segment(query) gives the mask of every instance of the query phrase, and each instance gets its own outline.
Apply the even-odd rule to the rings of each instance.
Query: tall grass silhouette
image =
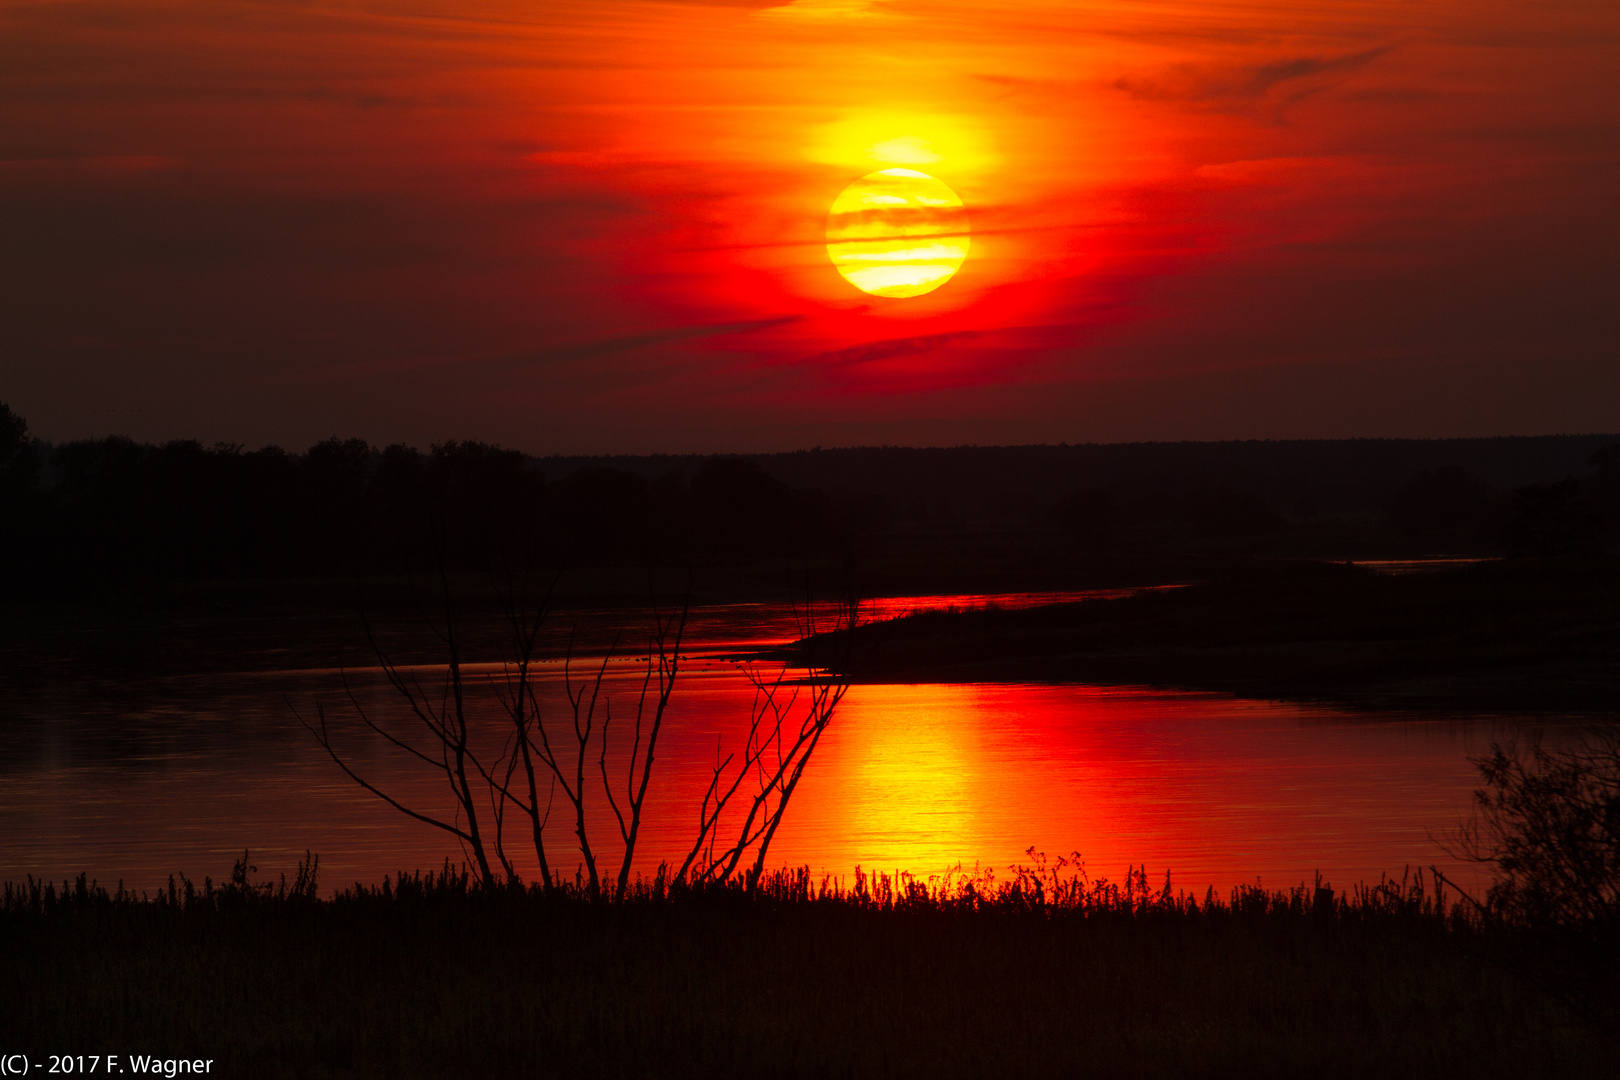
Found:
[[[1532,982],[1489,962],[1489,927],[1418,873],[1338,892],[1316,882],[1278,891],[1249,886],[1194,896],[1136,866],[1116,881],[1092,877],[1073,859],[1045,860],[1031,851],[1027,866],[924,877],[860,870],[846,879],[791,869],[701,887],[673,883],[668,872],[634,880],[617,901],[592,895],[584,879],[550,890],[514,882],[487,888],[463,866],[316,894],[313,856],[291,881],[253,882],[246,855],[223,884],[178,878],[152,896],[86,881],[8,884],[1,893],[0,1035],[15,1047],[121,1046],[132,1052],[216,1057],[228,1076],[978,1076],[989,1072],[1140,1076],[1349,1075],[1604,1076],[1613,1050]]]

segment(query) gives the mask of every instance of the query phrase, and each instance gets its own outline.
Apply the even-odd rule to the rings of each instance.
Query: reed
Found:
[[[1119,1076],[1350,1075],[1608,1076],[1615,1050],[1602,1033],[1580,1025],[1532,980],[1491,963],[1491,930],[1418,874],[1337,894],[1314,885],[1273,892],[1252,886],[1194,897],[1135,868],[1116,882],[1090,878],[1075,861],[1032,858],[1028,867],[925,878],[859,871],[847,880],[793,869],[766,875],[753,895],[738,885],[674,888],[663,875],[636,881],[617,902],[593,900],[583,882],[546,891],[522,882],[484,889],[462,868],[407,874],[318,897],[312,858],[292,882],[252,883],[245,857],[224,885],[176,880],[153,896],[77,882],[8,884],[0,895],[0,1037],[6,1047],[37,1054],[113,1052],[215,1058],[217,1076],[978,1076],[986,1073]]]

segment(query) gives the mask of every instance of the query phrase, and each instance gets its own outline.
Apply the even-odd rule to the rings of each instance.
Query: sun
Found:
[[[947,184],[925,173],[897,166],[871,173],[848,185],[831,205],[826,229],[828,253],[835,268],[850,283],[868,294],[900,298],[927,294],[943,285],[959,270],[969,251],[970,227],[963,201]]]

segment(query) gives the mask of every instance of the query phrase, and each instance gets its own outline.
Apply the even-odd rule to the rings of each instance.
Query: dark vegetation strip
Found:
[[[1179,589],[1147,591],[1124,598],[1024,609],[926,613],[858,629],[856,679],[881,682],[1030,680],[1159,685],[1231,692],[1246,696],[1311,698],[1412,707],[1431,705],[1505,711],[1592,711],[1613,715],[1620,700],[1620,564],[1613,559],[1513,559],[1409,576],[1388,576],[1350,565],[1304,562],[1255,563]],[[843,643],[817,640],[802,645],[816,655]]]
[[[818,449],[790,454],[543,459],[471,439],[418,448],[331,437],[301,452],[181,439],[154,446],[115,436],[53,445],[31,437],[25,419],[0,402],[0,601],[169,607],[202,584],[228,584],[251,595],[253,583],[335,581],[422,571],[554,568],[736,568],[774,559],[817,560],[858,568],[864,593],[1061,589],[1174,580],[1181,566],[1242,557],[1595,553],[1620,550],[1620,445],[1613,436],[1438,440],[1340,440],[1067,446]]]
[[[735,887],[679,892],[642,880],[618,903],[591,902],[580,887],[544,894],[523,884],[481,889],[463,872],[407,875],[318,899],[312,871],[277,887],[249,884],[245,857],[225,887],[179,881],[152,898],[78,883],[7,885],[0,907],[0,1039],[29,1053],[108,1051],[217,1059],[216,1075],[325,1077],[596,1076],[1087,1076],[1610,1076],[1616,1046],[1546,990],[1560,972],[1515,969],[1505,936],[1417,878],[1339,893],[1238,888],[1226,897],[1177,895],[1133,871],[1122,884],[1087,880],[1062,863],[1013,875],[941,882],[858,874],[851,884],[789,871],[768,876],[752,896]]]

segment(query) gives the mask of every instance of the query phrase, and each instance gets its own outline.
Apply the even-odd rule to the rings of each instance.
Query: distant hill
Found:
[[[1214,564],[1256,559],[1395,559],[1434,556],[1594,556],[1620,552],[1620,434],[1439,440],[1323,440],[936,448],[862,447],[758,455],[535,458],[479,442],[375,448],[362,439],[328,439],[300,453],[178,440],[157,446],[117,437],[52,445],[27,439],[26,424],[8,412],[0,438],[0,597],[112,599],[170,582],[278,578],[347,579],[444,568],[482,572],[492,567],[742,568],[811,559],[861,572],[866,592],[1057,589],[1192,579]]]
[[[1488,487],[1504,490],[1591,474],[1593,453],[1620,440],[1620,433],[1454,439],[1251,440],[1247,441],[1004,446],[819,448],[785,453],[738,455],[793,488],[819,488],[833,495],[879,495],[902,517],[918,514],[973,519],[1038,519],[1056,502],[1076,489],[1221,488],[1260,496],[1279,508],[1298,507],[1327,515],[1375,516],[1383,512],[1397,492],[1420,474],[1459,469]],[[711,455],[555,456],[533,459],[551,482],[586,467],[617,469],[650,478],[676,473],[692,476]]]

